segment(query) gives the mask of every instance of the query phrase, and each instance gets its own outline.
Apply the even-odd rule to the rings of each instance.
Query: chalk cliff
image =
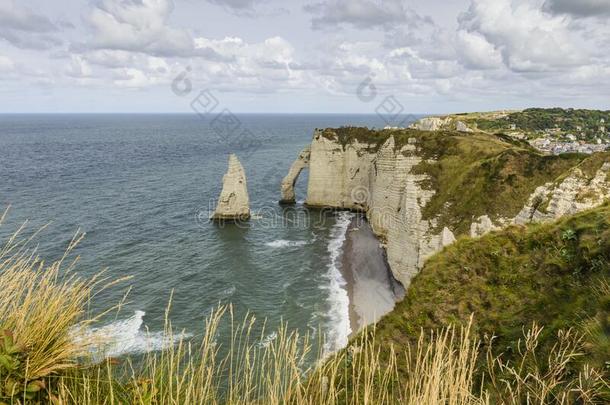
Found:
[[[288,174],[284,178],[281,184],[281,196],[280,204],[295,204],[295,196],[294,187],[297,179],[302,170],[309,166],[309,161],[311,152],[309,146],[301,151],[297,159],[291,166]]]
[[[246,220],[250,218],[249,199],[245,171],[235,154],[231,154],[229,158],[228,170],[223,178],[223,187],[215,210],[211,218],[213,220]]]
[[[532,149],[498,136],[471,131],[425,131],[413,129],[375,131],[364,128],[347,128],[316,130],[312,140],[309,158],[309,178],[306,202],[308,206],[356,210],[365,212],[372,227],[386,248],[388,262],[395,277],[406,287],[429,257],[462,236],[478,237],[490,231],[516,223],[547,220],[598,205],[610,196],[610,179],[607,175],[610,168],[610,154],[555,156],[543,156]],[[295,183],[294,173],[303,169],[303,159],[299,156],[286,180],[287,185]],[[284,197],[295,197],[288,186]],[[438,125],[433,121],[427,128]]]

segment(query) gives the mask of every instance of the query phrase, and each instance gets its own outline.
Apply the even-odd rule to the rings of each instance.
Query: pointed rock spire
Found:
[[[236,155],[231,154],[229,158],[228,170],[223,179],[223,186],[216,209],[211,218],[213,220],[246,220],[250,218],[249,199],[245,172],[243,167]]]

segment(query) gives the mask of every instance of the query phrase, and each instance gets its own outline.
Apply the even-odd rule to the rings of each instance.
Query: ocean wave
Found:
[[[269,242],[265,243],[266,246],[274,248],[295,247],[303,246],[308,244],[310,242],[308,241],[294,241],[279,239],[280,240],[276,240]]]
[[[73,339],[78,342],[83,341],[90,345],[90,353],[95,362],[110,357],[118,357],[129,354],[140,354],[149,352],[162,350],[170,345],[169,339],[165,336],[163,332],[150,332],[146,330],[142,330],[144,323],[143,318],[146,312],[137,310],[133,316],[127,319],[115,321],[109,324],[96,328],[79,329],[73,331]],[[176,339],[191,337],[187,334],[181,334]]]
[[[220,296],[224,299],[228,298],[232,296],[233,296],[236,291],[236,287],[232,285],[231,287],[226,288],[220,292]]]
[[[346,346],[351,330],[349,315],[349,297],[346,288],[346,282],[340,270],[340,257],[342,252],[347,230],[354,214],[347,212],[340,212],[337,216],[337,221],[331,230],[331,239],[328,246],[328,251],[330,254],[327,277],[329,281],[329,285],[323,287],[328,290],[328,300],[330,308],[328,315],[328,326],[327,339],[324,345],[324,349],[325,353],[332,353]]]
[[[276,333],[275,331],[265,336],[258,344],[259,347],[264,348],[268,347],[276,338],[277,340],[277,331]]]

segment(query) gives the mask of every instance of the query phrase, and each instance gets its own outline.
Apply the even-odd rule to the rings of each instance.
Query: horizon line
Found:
[[[76,112],[0,112],[0,115],[33,115],[37,114],[42,115],[75,115],[79,114],[98,115],[144,115],[148,114],[183,115],[200,115],[196,112],[161,112],[157,111],[143,112],[85,112],[74,111]],[[380,114],[372,112],[291,112],[243,112],[240,111],[231,113],[235,114],[268,115],[367,115],[376,116]],[[399,116],[410,115],[453,114],[452,112],[438,113],[405,112],[398,114]]]

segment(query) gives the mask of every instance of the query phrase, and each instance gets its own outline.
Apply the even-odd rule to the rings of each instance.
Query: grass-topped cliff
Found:
[[[425,176],[420,185],[423,189],[435,191],[432,198],[423,209],[423,218],[436,221],[437,231],[447,226],[457,235],[467,234],[473,221],[486,214],[495,222],[513,219],[526,204],[537,187],[548,183],[557,184],[577,167],[584,178],[590,180],[605,162],[610,162],[610,153],[546,155],[541,153],[526,143],[501,134],[493,134],[481,132],[439,131],[424,131],[412,129],[396,129],[376,130],[354,127],[322,130],[321,135],[340,144],[344,150],[347,145],[358,145],[368,152],[376,152],[390,137],[394,138],[396,152],[408,144],[415,145],[415,151],[402,152],[422,157],[422,162],[412,169],[412,173]]]

